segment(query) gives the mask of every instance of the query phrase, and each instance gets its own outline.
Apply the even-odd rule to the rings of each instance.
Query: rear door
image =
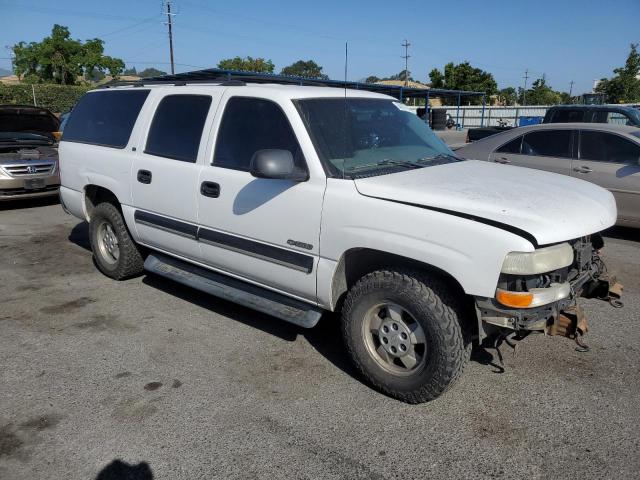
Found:
[[[578,153],[578,158],[573,161],[572,176],[595,183],[609,190],[614,194],[618,208],[618,215],[621,220],[626,221],[640,222],[640,143],[610,132],[591,130],[581,130]]]
[[[212,157],[201,173],[198,199],[200,226],[199,238],[204,262],[213,267],[252,282],[267,286],[309,301],[316,301],[316,268],[318,263],[321,210],[326,181],[324,173],[308,167],[299,138],[307,142],[306,153],[314,154],[303,124],[292,102],[277,103],[271,100],[233,95],[236,91],[230,89],[223,100],[222,114],[217,116],[213,131],[217,131]],[[249,171],[250,161],[255,152],[263,149],[285,149],[292,153],[297,168],[306,170],[309,174],[308,180],[301,182],[253,177]]]
[[[201,166],[197,159],[203,154],[207,141],[201,137],[206,124],[212,120],[212,113],[219,100],[219,96],[181,93],[177,94],[157,95],[154,112],[147,127],[147,134],[141,140],[132,170],[132,193],[137,233],[145,244],[177,255],[196,260],[200,259],[200,251],[197,241],[197,206],[198,182]]]
[[[528,132],[514,139],[499,147],[491,154],[490,159],[494,162],[544,170],[567,175],[571,175],[571,164],[573,131],[569,129],[563,129],[553,130],[543,129]]]

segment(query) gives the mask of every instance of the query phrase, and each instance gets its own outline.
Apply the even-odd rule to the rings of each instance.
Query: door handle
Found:
[[[203,196],[214,198],[218,198],[220,194],[220,184],[213,182],[206,181],[201,183],[200,192]]]
[[[585,166],[581,166],[573,169],[575,172],[582,173],[589,173],[593,171],[590,167]]]
[[[138,170],[137,174],[137,178],[138,182],[145,184],[150,184],[152,180],[152,172],[147,170]]]
[[[505,157],[500,157],[496,159],[493,161],[496,163],[504,164],[508,164],[512,162]]]

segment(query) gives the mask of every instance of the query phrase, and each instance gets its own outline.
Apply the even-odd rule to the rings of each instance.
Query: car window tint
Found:
[[[553,123],[561,123],[582,122],[584,118],[585,110],[557,109],[553,117]]]
[[[531,155],[562,157],[569,158],[570,156],[571,130],[542,130],[528,133],[524,135],[522,146],[522,154]]]
[[[503,145],[495,151],[501,153],[516,153],[514,154],[520,153],[520,150],[523,136],[518,136],[518,137]]]
[[[187,162],[196,162],[198,151],[205,121],[212,101],[211,96],[198,95],[168,95],[161,100],[154,115],[147,139],[145,153]]]
[[[284,113],[278,105],[271,101],[247,97],[233,97],[227,103],[219,130],[213,162],[215,166],[248,171],[251,159],[258,150],[267,149],[283,149],[291,152],[296,166],[306,171],[306,166],[301,149],[293,131]]]
[[[580,144],[580,158],[585,160],[604,161],[619,163],[637,163],[640,158],[640,145],[617,135],[604,132],[583,130],[581,133]]]
[[[149,93],[149,90],[137,90],[105,91],[86,93],[78,102],[70,114],[63,132],[62,141],[78,142],[117,148],[124,148],[128,143],[131,133],[140,111]]]

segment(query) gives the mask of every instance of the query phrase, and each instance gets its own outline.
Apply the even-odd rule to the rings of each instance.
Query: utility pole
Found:
[[[405,39],[403,44],[401,44],[405,49],[405,55],[401,57],[405,59],[405,75],[404,86],[407,87],[408,85],[408,58],[410,58],[410,56],[408,53],[408,49],[411,44]]]
[[[174,65],[173,42],[172,33],[172,16],[176,14],[171,12],[171,0],[166,0],[166,12],[162,12],[166,14],[168,19],[167,24],[168,26],[169,44],[170,57],[171,71],[172,76],[175,72]]]
[[[526,98],[527,82],[529,77],[528,74],[528,70],[529,69],[525,70],[524,81],[523,100],[523,105],[526,105]]]
[[[574,84],[574,81],[572,80],[571,79],[570,84],[569,96],[571,99],[572,95],[572,88]]]

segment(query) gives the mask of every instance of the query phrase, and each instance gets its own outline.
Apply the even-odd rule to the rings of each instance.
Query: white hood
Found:
[[[479,217],[523,230],[534,236],[539,245],[543,245],[568,240],[600,231],[613,225],[616,221],[617,211],[614,198],[610,192],[596,185],[570,177],[532,169],[501,165],[474,160],[460,162],[355,180],[357,190],[363,195],[424,206]]]

